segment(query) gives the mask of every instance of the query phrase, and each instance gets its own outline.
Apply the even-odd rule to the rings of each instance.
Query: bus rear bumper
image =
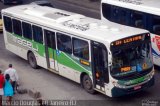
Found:
[[[127,95],[141,91],[146,89],[154,85],[154,77],[151,78],[153,79],[150,79],[147,83],[143,84],[142,84],[140,89],[135,90],[133,86],[133,88],[126,89],[114,87],[111,92],[112,92],[112,97],[117,97],[125,95]]]

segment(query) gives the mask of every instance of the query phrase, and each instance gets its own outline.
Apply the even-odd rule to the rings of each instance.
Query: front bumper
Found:
[[[115,87],[111,90],[112,94],[112,97],[117,97],[130,94],[138,92],[148,88],[154,85],[154,77],[152,77],[149,81],[143,84],[142,84],[140,89],[134,90],[134,87],[126,89],[119,88]]]

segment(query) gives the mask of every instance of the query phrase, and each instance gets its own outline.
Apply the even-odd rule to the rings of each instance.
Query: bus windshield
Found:
[[[119,49],[115,49],[117,50],[112,51],[112,57],[113,55],[112,62],[112,66],[111,75],[114,77],[120,78],[121,77],[130,76],[136,73],[140,73],[146,70],[146,72],[153,67],[151,52],[151,44],[149,43],[142,43],[140,44],[135,46],[131,46],[124,48],[126,47]]]

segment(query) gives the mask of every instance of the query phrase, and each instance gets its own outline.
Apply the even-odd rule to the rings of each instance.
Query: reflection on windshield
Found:
[[[121,76],[126,75],[130,73],[137,72],[135,71],[139,72],[147,69],[152,67],[153,64],[152,63],[150,52],[150,44],[147,44],[145,43],[139,46],[133,47],[131,47],[131,48],[115,50],[112,54],[113,54],[113,65],[111,73],[114,76]]]

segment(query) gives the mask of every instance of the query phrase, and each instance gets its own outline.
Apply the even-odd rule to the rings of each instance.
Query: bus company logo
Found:
[[[38,51],[38,47],[34,48],[31,42],[28,41],[17,37],[15,36],[11,36],[14,42],[19,44],[20,45],[21,45],[30,49],[35,50],[33,51]]]
[[[53,14],[64,16],[70,16],[70,15],[60,12],[56,12]]]
[[[160,52],[160,37],[158,36],[154,36],[156,37],[152,38],[152,41],[154,44],[155,42]]]
[[[143,4],[142,1],[143,0],[118,0],[118,1],[127,3],[136,4],[134,5],[139,5]]]
[[[85,31],[89,29],[89,25],[87,24],[83,25],[79,25],[69,22],[71,21],[65,21],[67,22],[63,22],[62,25],[75,29],[83,31]]]

